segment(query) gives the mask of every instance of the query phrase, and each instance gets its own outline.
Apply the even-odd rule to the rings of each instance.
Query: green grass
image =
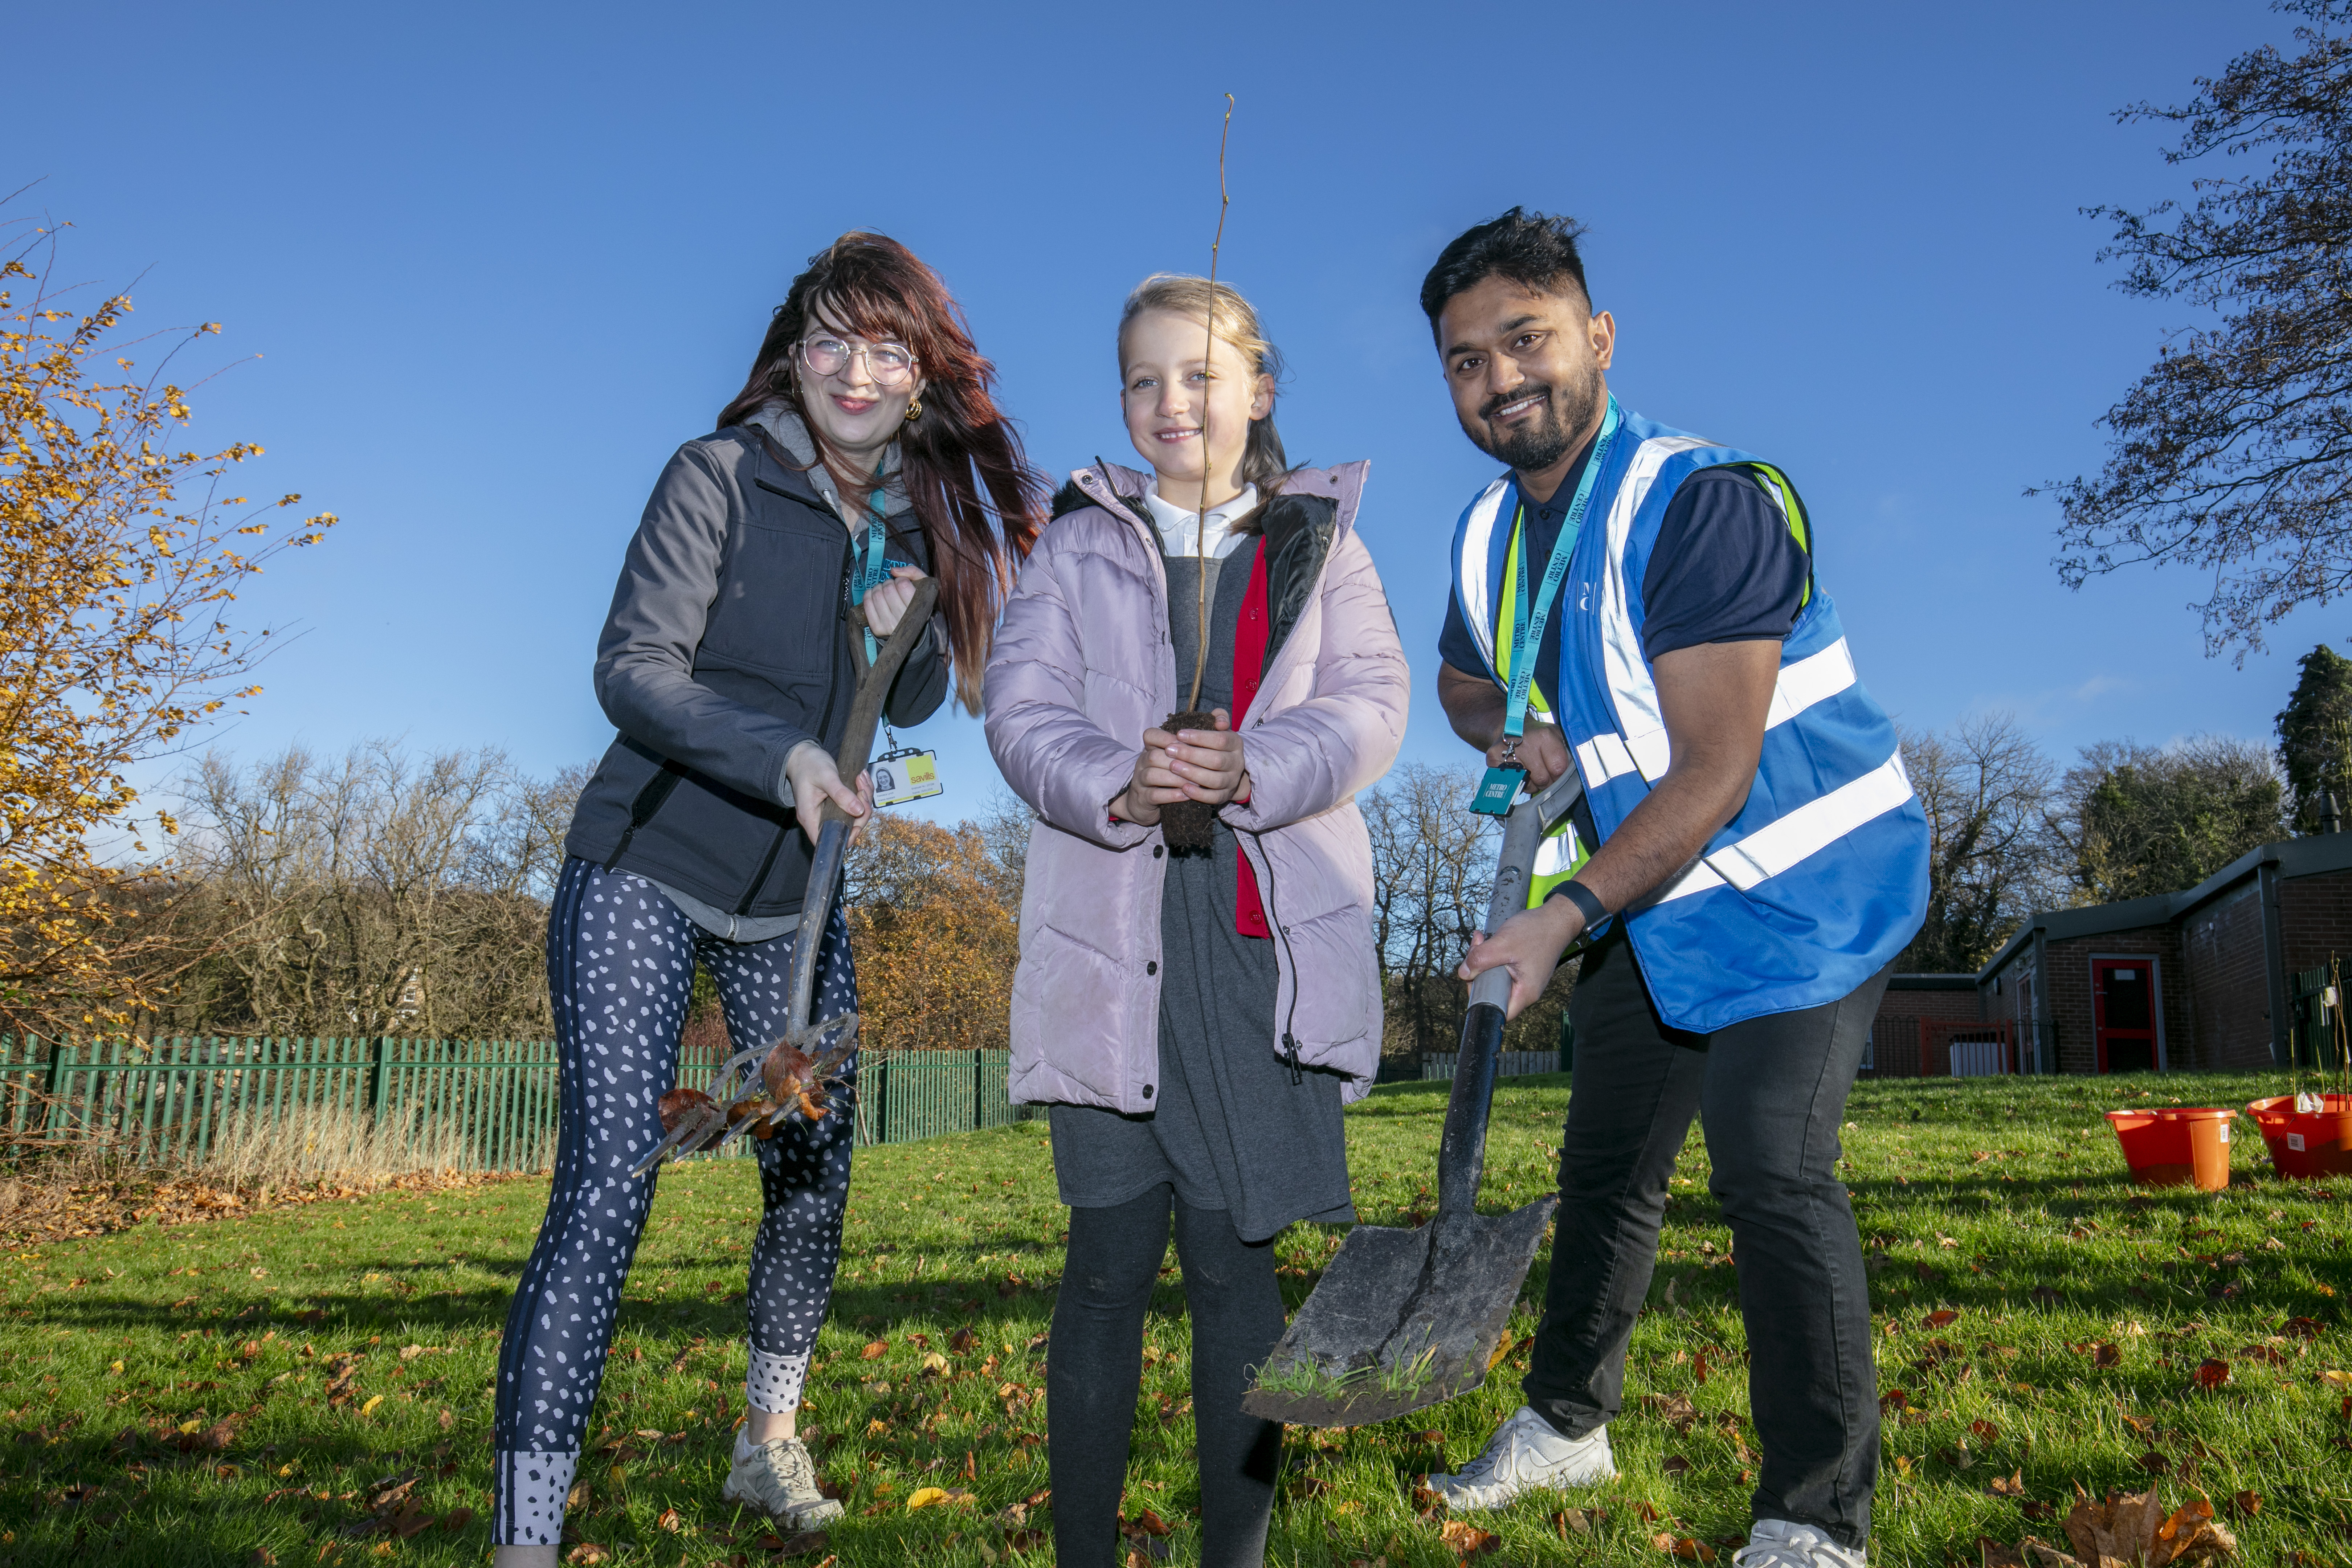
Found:
[[[1845,1142],[1871,1271],[1882,1390],[1905,1392],[1886,1426],[1874,1560],[1890,1564],[1976,1563],[1976,1537],[2063,1539],[1988,1486],[2015,1473],[2033,1503],[2145,1483],[2151,1451],[2221,1504],[2242,1489],[2263,1494],[2259,1516],[2235,1521],[2248,1563],[2352,1562],[2345,1373],[2352,1372],[2347,1184],[2281,1184],[2242,1121],[2235,1185],[2226,1194],[2137,1193],[2099,1112],[2140,1094],[2232,1105],[2284,1086],[2244,1077],[1864,1084]],[[506,1304],[545,1202],[541,1183],[522,1181],[436,1196],[382,1196],[17,1250],[0,1272],[0,1563],[140,1564],[344,1562],[482,1563],[485,1521],[396,1541],[347,1535],[381,1484],[415,1473],[417,1517],[487,1508],[492,1368]],[[980,1564],[1006,1547],[999,1512],[1046,1486],[1042,1357],[1063,1230],[1042,1123],[859,1152],[847,1256],[805,1412],[821,1467],[849,1503],[828,1544],[845,1564]],[[754,1526],[718,1502],[744,1367],[739,1294],[758,1200],[751,1165],[730,1160],[669,1171],[630,1286],[573,1522],[623,1563],[772,1562]],[[1660,1530],[1709,1541],[1742,1531],[1753,1443],[1729,1247],[1696,1136],[1676,1175],[1657,1278],[1633,1342],[1614,1485],[1568,1500],[1546,1495],[1476,1521],[1502,1538],[1494,1563],[1658,1563]],[[1276,1563],[1446,1564],[1454,1556],[1412,1500],[1421,1472],[1464,1460],[1515,1402],[1532,1311],[1523,1304],[1507,1363],[1480,1393],[1389,1426],[1331,1435],[1296,1430],[1271,1554]],[[1181,1289],[1171,1259],[1152,1310],[1129,1500],[1171,1521],[1175,1562],[1197,1541]],[[1386,1087],[1349,1120],[1360,1212],[1381,1224],[1431,1210],[1443,1085]],[[1566,1080],[1509,1079],[1496,1100],[1485,1205],[1513,1207],[1549,1189]],[[1285,1292],[1302,1300],[1339,1233],[1298,1226],[1280,1244]],[[1589,1534],[1553,1516],[1567,1503],[1606,1511]],[[2198,1390],[2193,1373],[2208,1357],[2231,1363],[2229,1383]],[[925,1486],[974,1495],[910,1512],[906,1501]],[[331,1357],[358,1354],[353,1377],[330,1404]],[[2315,1341],[2279,1333],[2297,1316],[2323,1325]],[[1049,1562],[1049,1542],[1009,1561]]]

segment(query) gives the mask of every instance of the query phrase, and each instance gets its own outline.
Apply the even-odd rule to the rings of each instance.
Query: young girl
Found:
[[[1368,1090],[1377,1067],[1382,1015],[1371,936],[1370,842],[1352,796],[1389,767],[1405,728],[1409,678],[1380,580],[1354,527],[1366,465],[1287,470],[1273,416],[1278,361],[1249,305],[1230,288],[1166,274],[1147,279],[1128,300],[1117,334],[1126,428],[1151,473],[1098,464],[1075,474],[1007,605],[987,674],[987,734],[1004,777],[1034,811],[1012,1014],[1013,1099],[1049,1104],[1055,1163],[1071,1233],[1048,1354],[1048,1424],[1057,1560],[1066,1568],[1114,1563],[1145,1316],[1173,1223],[1192,1327],[1193,1405],[1206,1568],[1262,1563],[1279,1456],[1280,1426],[1241,1413],[1245,1383],[1286,1328],[1271,1242],[1291,1222],[1352,1220],[1340,1107]],[[1183,800],[1214,808],[1213,843],[1202,853],[1171,849],[1160,828],[1163,811]],[[1200,710],[1214,710],[1213,727],[1168,733],[1160,723],[1192,695],[1203,576],[1210,605]]]
[[[871,784],[841,780],[833,755],[846,728],[855,682],[847,608],[860,603],[876,635],[892,634],[926,571],[940,581],[939,609],[896,681],[886,711],[902,726],[935,711],[953,674],[961,700],[974,708],[993,622],[1015,563],[1036,535],[1045,489],[989,395],[992,378],[940,279],[895,240],[851,232],[813,260],[777,310],[744,389],[720,414],[718,431],[682,446],[660,477],[627,553],[593,669],[599,701],[620,732],[580,798],[551,916],[547,962],[561,1052],[562,1134],[549,1210],[509,1311],[497,1381],[494,1530],[499,1564],[551,1564],[627,1271],[650,1206],[655,1179],[626,1174],[662,1138],[656,1101],[677,1080],[677,1047],[697,963],[711,972],[737,1047],[771,1043],[787,1028],[786,979],[824,801],[865,818]],[[756,1145],[765,1202],[750,1261],[748,1412],[724,1495],[802,1528],[836,1515],[794,1430],[802,1383],[833,1284],[849,1180],[852,1117],[836,1113],[813,1126],[796,1118]],[[820,952],[816,1018],[856,1005],[845,923],[835,909]]]

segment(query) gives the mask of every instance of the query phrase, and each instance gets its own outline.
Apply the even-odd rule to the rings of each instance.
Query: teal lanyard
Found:
[[[1619,406],[1612,396],[1570,507],[1554,546],[1530,616],[1525,559],[1516,575],[1511,668],[1507,700],[1506,738],[1513,742],[1522,736],[1536,658],[1557,592],[1564,577],[1597,479],[1610,455],[1614,435],[1622,424]],[[1526,531],[1517,530],[1522,552],[1526,547]]]
[[[882,482],[883,473],[881,462],[877,462],[874,486],[869,495],[870,521],[863,560],[859,563],[855,589],[856,601],[861,604],[867,592],[890,577],[886,559],[886,494]],[[864,632],[868,666],[878,657],[878,642],[868,626]]]

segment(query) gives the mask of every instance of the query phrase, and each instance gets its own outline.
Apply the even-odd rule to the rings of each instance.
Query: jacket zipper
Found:
[[[1253,832],[1250,837],[1256,841],[1260,858],[1265,862],[1264,892],[1268,921],[1281,943],[1290,973],[1292,993],[1281,1038],[1293,1086],[1304,1082],[1298,1044],[1294,1033],[1299,985],[1299,976],[1286,926],[1280,921],[1270,856],[1263,849],[1263,833]]]
[[[1303,1083],[1303,1070],[1295,1033],[1296,1012],[1299,987],[1299,978],[1287,929],[1279,920],[1270,857],[1266,856],[1260,842],[1259,852],[1265,864],[1264,893],[1268,919],[1283,946],[1285,958],[1290,967],[1292,993],[1282,1036],[1283,1058],[1288,1066],[1292,1084]],[[1339,536],[1335,529],[1332,544],[1319,566],[1314,591],[1318,597],[1328,574],[1332,557],[1335,553]],[[1143,524],[1122,506],[1112,505],[1106,508],[1125,516],[1139,533]],[[1101,465],[1098,458],[1098,470],[1103,484],[1116,500],[1118,493],[1110,485],[1107,465]],[[1281,655],[1277,655],[1277,666],[1297,645],[1295,637],[1286,639]],[[1260,695],[1276,688],[1277,683],[1265,678],[1265,672],[1261,673]],[[1167,593],[1163,567],[1161,567],[1161,600],[1165,601]],[[1252,830],[1250,837],[1262,840],[1262,832]],[[1080,487],[1093,493],[1081,476]],[[1159,552],[1154,549],[1151,552],[1157,566]]]
[[[789,816],[786,821],[778,825],[758,869],[732,913],[739,917],[748,916],[751,905],[771,872],[793,822]],[[827,698],[815,735],[816,742],[823,747],[837,700],[838,689],[838,667],[841,638],[837,636],[835,641],[834,667],[829,675]],[[850,560],[851,544],[845,541],[845,563]],[[837,609],[837,623],[841,615]]]
[[[602,868],[608,874],[613,873],[629,848],[635,832],[653,819],[683,776],[684,768],[665,758],[656,771],[633,797],[629,820],[615,847]]]

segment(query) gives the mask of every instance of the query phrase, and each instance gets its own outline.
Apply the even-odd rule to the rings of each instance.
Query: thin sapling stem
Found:
[[[1198,571],[1196,663],[1185,710],[1196,710],[1204,677],[1208,638],[1209,603],[1205,568],[1205,529],[1213,472],[1209,458],[1210,443],[1209,413],[1210,395],[1208,368],[1213,357],[1216,279],[1223,228],[1230,201],[1226,179],[1226,152],[1234,98],[1229,92],[1221,133],[1219,159],[1220,212],[1213,244],[1208,279],[1208,306],[1202,416],[1202,448],[1203,470],[1196,524],[1196,561]]]
[[[1215,717],[1200,710],[1210,638],[1210,601],[1206,551],[1206,523],[1213,473],[1210,457],[1210,394],[1213,384],[1209,371],[1215,346],[1216,274],[1229,196],[1225,180],[1225,155],[1234,98],[1229,92],[1219,151],[1220,208],[1208,277],[1208,300],[1202,399],[1199,411],[1203,471],[1198,500],[1195,540],[1196,613],[1195,664],[1189,695],[1182,710],[1170,715],[1164,725],[1171,732],[1213,728]],[[1169,849],[1181,853],[1207,851],[1214,844],[1215,807],[1187,796],[1162,808],[1162,834]]]

